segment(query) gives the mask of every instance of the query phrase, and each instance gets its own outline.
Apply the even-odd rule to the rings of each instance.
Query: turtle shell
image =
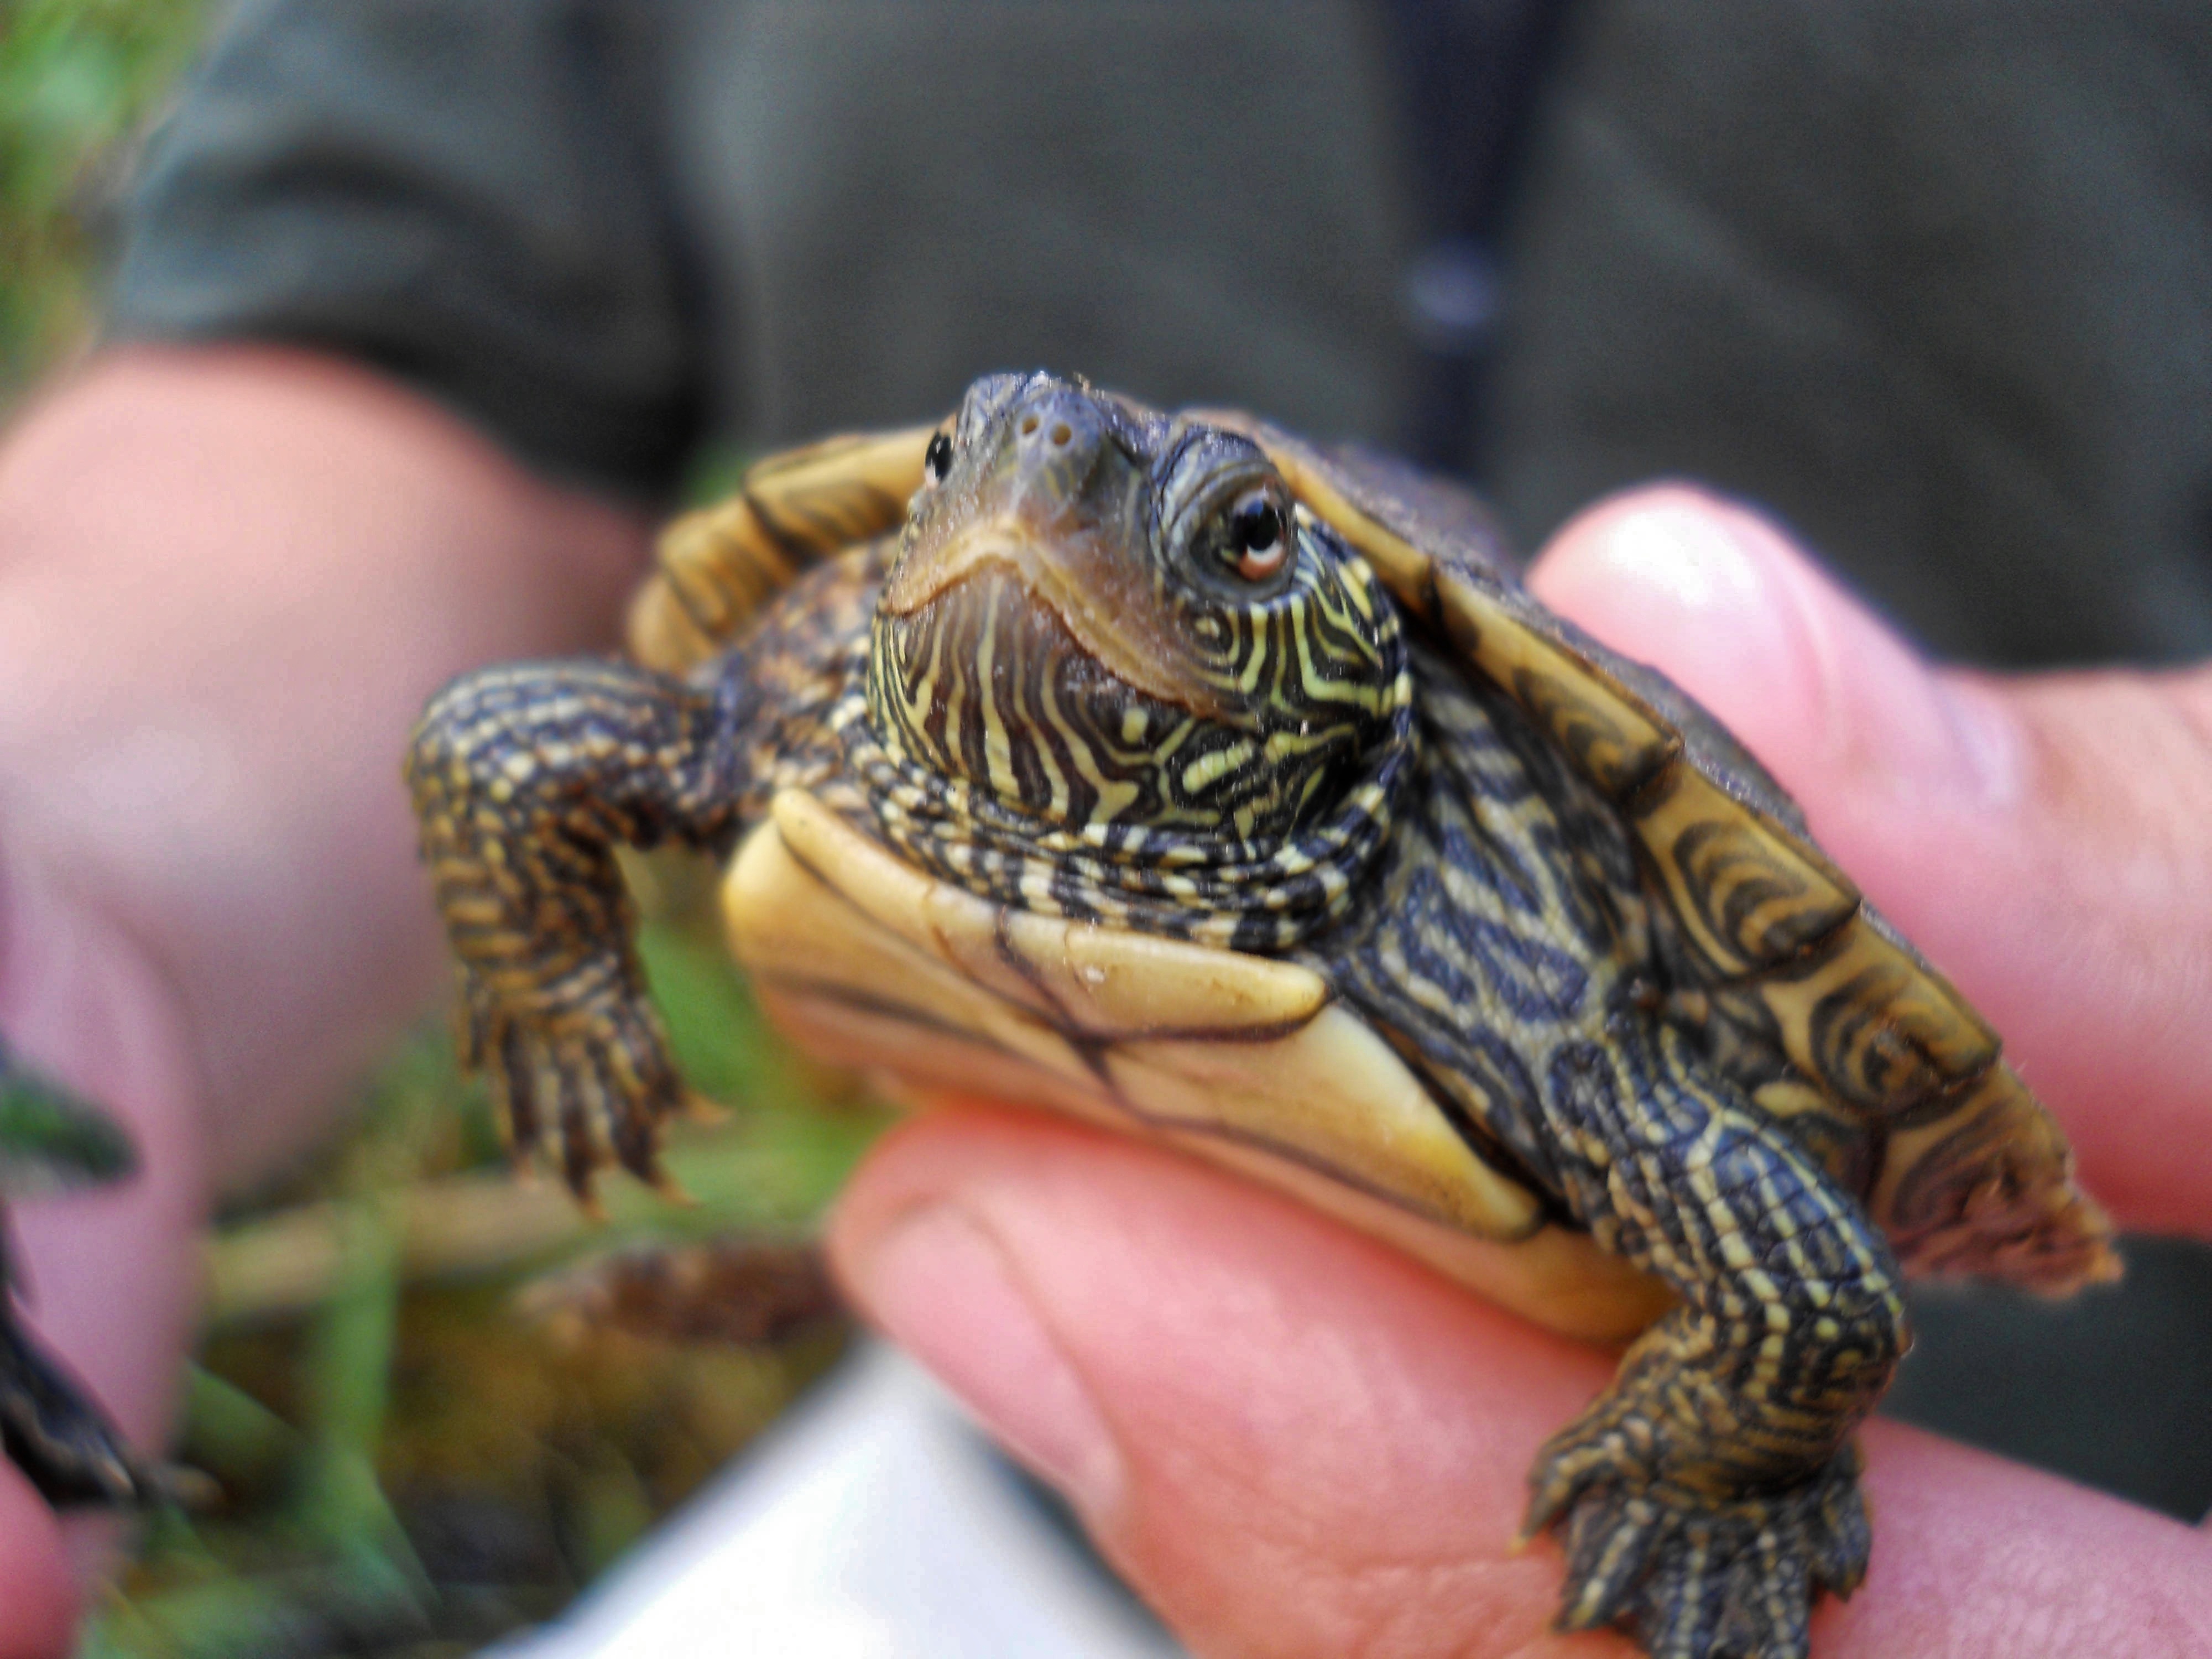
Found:
[[[1004,908],[919,872],[809,793],[787,788],[740,848],[722,890],[728,937],[769,1013],[785,1031],[824,1060],[878,1071],[893,1097],[924,1105],[945,1094],[1038,1104],[1166,1142],[1268,1182],[1417,1255],[1504,1305],[1570,1334],[1615,1339],[1641,1328],[1671,1304],[1670,1292],[1576,1231],[1549,1223],[1538,1198],[1513,1175],[1485,1164],[1382,1037],[1334,1000],[1323,976],[1303,965]]]
[[[1613,805],[1632,832],[1669,944],[1678,1016],[1703,1028],[1717,1065],[1829,1163],[1830,1172],[1859,1197],[1909,1273],[1985,1274],[2056,1292],[2118,1273],[2106,1218],[2073,1182],[2071,1152],[2051,1117],[2002,1058],[1998,1036],[1949,982],[1909,945],[1814,843],[1796,805],[1732,734],[1664,676],[1612,650],[1540,605],[1514,580],[1486,514],[1466,495],[1380,456],[1318,447],[1251,418],[1228,412],[1206,417],[1244,432],[1264,447],[1300,499],[1366,557],[1396,599],[1479,676],[1500,687]]]
[[[1268,453],[1304,510],[1327,521],[1366,560],[1417,625],[1508,695],[1613,806],[1633,835],[1673,987],[1673,1010],[1757,1106],[1785,1124],[1866,1206],[1910,1270],[1986,1273],[2056,1291],[2115,1272],[2105,1218],[2074,1185],[2063,1137],[2008,1066],[1987,1023],[1880,917],[1813,842],[1794,804],[1744,748],[1681,690],[1553,615],[1516,584],[1487,515],[1468,495],[1379,457],[1315,445],[1242,414],[1207,411],[1202,418],[1246,434]],[[724,890],[729,935],[771,1012],[795,1036],[830,1059],[888,1071],[915,1092],[949,1090],[1047,1104],[1170,1141],[1265,1178],[1408,1249],[1508,1306],[1571,1334],[1624,1335],[1667,1306],[1666,1290],[1564,1225],[1514,1172],[1484,1162],[1388,1044],[1304,965],[1006,908],[917,872],[811,795],[787,789],[740,849]],[[793,522],[830,522],[813,550],[888,529],[900,481],[919,476],[921,434],[815,448],[763,477],[846,507],[794,516],[758,486],[665,547],[662,589],[712,580],[752,603],[794,559]],[[736,623],[728,610],[678,647],[634,630],[648,659],[683,667]],[[839,467],[864,459],[857,495],[838,495]],[[669,614],[650,589],[635,617]]]

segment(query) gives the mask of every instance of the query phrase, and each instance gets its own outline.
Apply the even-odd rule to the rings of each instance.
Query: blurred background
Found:
[[[207,9],[203,0],[25,0],[0,15],[0,404],[10,408],[41,374],[84,347],[94,328],[94,293],[101,228],[111,217],[143,125],[201,40]]]
[[[298,1176],[224,1213],[210,1243],[206,1341],[189,1383],[181,1458],[219,1477],[228,1499],[208,1514],[159,1516],[86,1638],[87,1654],[221,1658],[459,1655],[557,1611],[835,1363],[848,1339],[820,1285],[791,1251],[884,1119],[851,1081],[793,1060],[763,1030],[701,913],[702,872],[657,863],[638,871],[650,915],[643,949],[683,1064],[702,1091],[733,1106],[726,1121],[683,1131],[669,1164],[699,1204],[679,1213],[617,1183],[605,1227],[586,1228],[559,1194],[512,1183],[480,1094],[458,1079],[442,1027],[425,1025],[360,1085],[359,1133]],[[1494,477],[1508,517],[1531,542],[1596,489],[1663,467],[1699,473],[1778,506],[1924,640],[1948,651],[2024,665],[2118,654],[2178,659],[2204,649],[2203,522],[2175,532],[2174,580],[2145,579],[2134,611],[2089,565],[2083,598],[2000,578],[1932,598],[1908,549],[1954,532],[1898,505],[1885,523],[1850,481],[1895,480],[1895,454],[1854,451],[1842,425],[1794,435],[1846,483],[1830,497],[1794,492],[1787,470],[1718,417],[1705,433],[1607,378],[1654,331],[1576,284],[1604,278],[1620,252],[1570,215],[1529,217],[1518,251],[1548,278],[1518,315],[1521,341],[1553,340],[1542,371],[1490,360],[1500,301],[1494,222],[1434,207],[1488,186],[1444,168],[1393,223],[1421,220],[1386,330],[1399,343],[1402,422],[1373,398],[1346,422],[1440,464]],[[2194,1518],[2212,1498],[2212,1443],[2199,1408],[2212,1370],[2212,1263],[2193,1246],[2135,1240],[2129,1294],[2057,1310],[1990,1291],[1941,1291],[1922,1297],[1922,1345],[1889,1409]],[[125,181],[215,15],[209,0],[0,0],[0,414],[92,340]],[[1606,116],[1651,9],[1595,6],[1545,167],[1572,202],[1603,202],[1622,174]],[[1997,426],[2039,442],[2023,379],[1961,374],[1959,410],[1906,385],[1833,385],[1905,427]],[[1432,73],[1452,56],[1414,50],[1406,98],[1417,124],[1460,155],[1504,155],[1499,134],[1453,130],[1457,94]],[[753,434],[790,436],[846,417],[808,391],[754,411]],[[1981,452],[1929,441],[1923,504],[1975,486]],[[1828,322],[1784,296],[1749,350],[1825,337]],[[684,464],[693,498],[731,477],[737,450],[711,443]],[[1622,217],[1701,270],[1701,232]],[[1716,123],[1685,142],[1723,156],[1768,141]],[[729,1318],[710,1330],[678,1314],[703,1281]],[[1700,407],[1727,412],[1743,381],[1722,361]],[[935,384],[901,387],[901,418],[938,406]],[[1896,267],[1902,285],[1950,231],[1939,226]],[[675,1267],[647,1265],[638,1246],[692,1245]],[[1583,421],[1577,441],[1542,441],[1570,404]],[[1680,441],[1663,453],[1630,435],[1640,421]],[[1762,441],[1777,425],[1736,407],[1738,424]],[[886,323],[912,342],[929,332],[927,317]],[[1990,545],[2026,544],[1994,514]],[[1727,52],[1698,70],[1725,81]]]
[[[209,1243],[205,1342],[188,1382],[179,1458],[221,1480],[225,1501],[207,1514],[159,1516],[85,1637],[84,1655],[167,1659],[444,1659],[550,1617],[774,1419],[843,1351],[844,1328],[809,1265],[791,1252],[884,1119],[846,1080],[799,1063],[764,1032],[706,916],[706,872],[678,864],[638,872],[652,912],[642,946],[682,1063],[704,1093],[734,1105],[726,1123],[679,1131],[668,1164],[697,1205],[679,1212],[628,1184],[609,1184],[607,1225],[586,1224],[559,1189],[514,1182],[480,1090],[460,1082],[443,1024],[429,1021],[360,1085],[359,1132],[292,1180],[225,1212]],[[139,142],[199,43],[211,11],[201,0],[9,0],[0,28],[0,414],[94,338],[102,256]],[[672,1295],[665,1258],[636,1267],[638,1245],[697,1244],[676,1272],[713,1277]],[[702,1305],[720,1305],[730,1322],[711,1331],[672,1324]]]

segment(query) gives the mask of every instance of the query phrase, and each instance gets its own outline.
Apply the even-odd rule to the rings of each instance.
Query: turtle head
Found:
[[[904,761],[986,791],[1009,807],[1076,830],[1146,825],[1249,843],[1281,839],[1327,814],[1371,768],[1372,750],[1402,726],[1411,692],[1397,617],[1366,567],[1322,523],[1304,513],[1267,455],[1246,437],[1193,419],[1167,416],[1077,381],[1042,374],[993,376],[975,383],[954,421],[937,434],[874,619],[869,679],[871,720],[884,746]]]

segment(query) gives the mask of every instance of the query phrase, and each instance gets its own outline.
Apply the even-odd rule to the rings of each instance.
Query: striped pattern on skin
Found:
[[[1246,717],[1225,725],[1148,696],[1101,670],[1051,616],[1004,579],[979,575],[906,617],[878,610],[863,698],[848,699],[832,720],[884,836],[930,872],[1008,903],[1243,949],[1282,951],[1344,913],[1359,874],[1389,836],[1393,798],[1412,760],[1412,684],[1396,611],[1368,571],[1321,526],[1302,523],[1291,584],[1266,602],[1211,604],[1182,624],[1212,647],[1211,672]]]
[[[1615,1384],[1539,1458],[1528,1528],[1561,1527],[1570,1553],[1565,1625],[1626,1624],[1668,1659],[1801,1658],[1813,1599],[1856,1583],[1867,1554],[1850,1433],[1881,1391],[1906,1341],[1894,1256],[1869,1212],[1894,1226],[1898,1254],[2059,1285],[2104,1271],[2103,1223],[2069,1180],[2063,1145],[1965,1005],[1863,907],[1747,756],[1672,687],[1568,630],[1445,534],[1401,538],[1342,493],[1376,496],[1367,471],[1267,435],[1301,483],[1291,563],[1255,570],[1222,555],[1231,508],[1290,496],[1253,440],[1039,375],[980,381],[939,442],[899,539],[801,574],[722,655],[685,680],[604,663],[499,669],[449,689],[427,715],[409,769],[441,905],[464,962],[471,1044],[527,1146],[557,1126],[573,1182],[611,1158],[650,1175],[653,1121],[679,1093],[635,969],[613,844],[673,839],[721,853],[781,786],[799,787],[933,875],[1002,904],[1297,958],[1317,969],[1416,1070],[1479,1156],[1523,1178],[1548,1209],[1672,1284],[1681,1304],[1632,1348]],[[797,536],[742,502],[745,526],[700,568],[748,607],[798,566]],[[862,468],[778,475],[835,507],[807,532],[878,522],[888,479],[915,465],[904,438]]]
[[[1652,951],[1651,909],[1628,830],[1511,700],[1417,646],[1421,762],[1372,892],[1341,929],[1311,940],[1299,954],[1332,975],[1342,996],[1381,1028],[1457,1114],[1471,1139],[1507,1159],[1607,1249],[1662,1276],[1683,1303],[1637,1342],[1611,1389],[1539,1457],[1526,1530],[1565,1522],[1570,1560],[1564,1627],[1631,1624],[1656,1655],[1704,1655],[1737,1639],[1745,1653],[1803,1655],[1811,1596],[1824,1587],[1848,1593],[1863,1573],[1868,1539],[1847,1437],[1884,1390],[1907,1341],[1896,1262],[1855,1194],[1714,1066],[1667,1012]]]
[[[736,836],[735,760],[714,698],[662,674],[610,662],[515,665],[473,675],[447,689],[426,709],[405,769],[420,824],[422,848],[462,975],[461,1060],[487,1076],[499,1116],[518,1149],[535,1150],[558,1132],[566,1178],[581,1197],[597,1165],[613,1160],[648,1182],[659,1182],[653,1127],[680,1103],[681,1089],[633,945],[635,914],[613,852],[617,844],[647,848],[672,839],[714,853],[726,852]]]
[[[633,945],[635,915],[613,849],[675,842],[722,858],[779,787],[821,787],[838,764],[826,740],[828,709],[857,677],[885,552],[866,548],[810,573],[753,629],[745,647],[689,681],[613,660],[517,664],[465,676],[433,699],[418,726],[404,769],[436,896],[461,971],[461,1057],[487,1077],[500,1121],[520,1157],[556,1147],[566,1180],[586,1198],[596,1169],[611,1161],[657,1182],[656,1124],[682,1104],[683,1091]]]

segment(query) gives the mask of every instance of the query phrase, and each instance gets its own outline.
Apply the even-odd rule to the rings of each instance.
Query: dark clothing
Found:
[[[2010,665],[2203,657],[2212,641],[2212,9],[2167,0],[1624,0],[1589,8],[1521,203],[1497,421],[1496,487],[1518,524],[1539,528],[1621,481],[1667,471],[1707,479],[1771,507],[1941,653]]]
[[[836,428],[928,417],[985,367],[1073,368],[1162,403],[1233,400],[1310,430],[1395,443],[1408,435],[1422,324],[1402,285],[1467,170],[1420,151],[1490,140],[1404,64],[1498,38],[1502,0],[1104,0],[1084,5],[1026,0],[258,0],[227,32],[151,155],[114,297],[115,329],[130,336],[279,337],[351,351],[410,380],[479,420],[544,470],[635,495],[666,494],[708,434],[757,448]],[[2212,11],[2176,0],[1988,6],[1973,0],[1594,0],[1570,10],[1564,63],[1541,95],[1529,161],[1497,203],[1449,210],[1480,230],[1506,225],[1504,327],[1492,350],[1484,479],[1530,543],[1594,495],[1661,472],[1692,473],[1767,504],[1937,650],[1993,663],[2179,659],[2212,650]]]
[[[2212,9],[2181,1],[1589,0],[1570,8],[1555,59],[1539,0],[258,0],[239,14],[149,153],[113,298],[118,335],[303,342],[366,358],[461,410],[545,472],[638,497],[667,497],[709,440],[751,447],[939,415],[986,368],[1079,370],[1158,403],[1235,402],[1316,434],[1397,444],[1419,424],[1439,349],[1468,365],[1468,459],[1528,545],[1593,495],[1663,472],[1697,476],[1769,506],[1926,642],[1989,664],[2180,659],[2212,650]],[[2089,1299],[2062,1315],[2018,1310],[1946,1368],[1946,1330],[2004,1302],[1923,1304],[1923,1346],[1899,1393],[1922,1417],[2191,1513],[2212,1498],[2212,1443],[2201,1425],[2212,1253],[2179,1246],[2138,1254],[2166,1297]],[[1498,40],[1551,73],[1533,86],[1438,60]],[[1472,118],[1436,91],[1458,83],[1527,101],[1534,124]],[[2166,1419],[2124,1376],[2130,1352],[2172,1360]],[[1974,1406],[2026,1365],[2045,1367],[1995,1422]],[[2067,1366],[2087,1406],[2065,1427]]]
[[[252,7],[211,54],[152,157],[114,298],[115,328],[128,334],[273,337],[332,345],[391,368],[472,415],[545,470],[636,495],[665,493],[708,432],[758,448],[843,428],[934,419],[982,369],[1053,366],[1167,403],[1238,400],[1305,427],[1391,439],[1405,362],[1395,288],[1412,238],[1383,39],[1365,9],[1330,0],[1139,1],[1091,5],[783,0],[321,0]]]

